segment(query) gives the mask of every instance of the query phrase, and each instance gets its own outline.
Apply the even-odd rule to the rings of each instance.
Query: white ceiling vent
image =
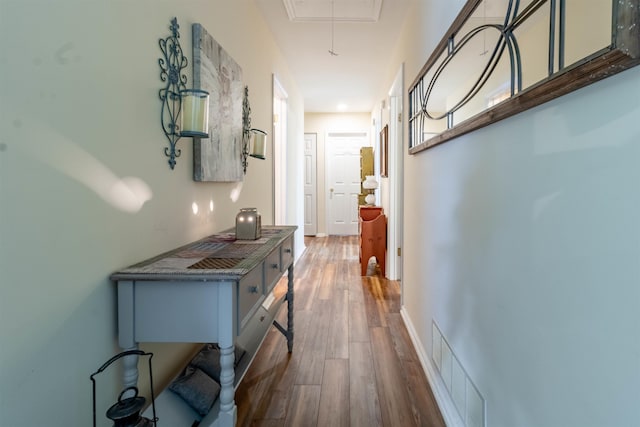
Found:
[[[328,22],[332,21],[332,1],[334,4],[333,18],[336,22],[351,23],[374,23],[379,20],[382,3],[382,0],[283,0],[284,5],[290,21],[295,22]]]

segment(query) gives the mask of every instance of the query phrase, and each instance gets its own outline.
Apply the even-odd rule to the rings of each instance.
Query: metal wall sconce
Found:
[[[169,147],[165,147],[165,155],[169,158],[168,163],[173,170],[177,159],[180,155],[182,150],[176,149],[176,144],[181,137],[189,137],[208,138],[209,98],[209,93],[203,90],[186,88],[187,78],[181,71],[189,64],[180,45],[177,18],[173,17],[170,24],[171,35],[164,39],[159,39],[159,45],[163,55],[159,60],[161,81],[166,82],[165,87],[159,90],[159,97],[162,102],[161,121],[163,130],[169,142]]]
[[[250,149],[249,154],[252,157],[264,160],[266,157],[266,145],[267,133],[261,130],[257,129],[251,129]]]
[[[250,107],[248,95],[248,86],[245,86],[243,102],[243,133],[242,156],[242,168],[245,175],[248,164],[248,156],[264,160],[266,157],[266,141],[267,133],[258,129],[251,128]]]

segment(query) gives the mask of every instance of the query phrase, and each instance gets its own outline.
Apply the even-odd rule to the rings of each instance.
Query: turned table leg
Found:
[[[293,263],[288,269],[288,277],[287,304],[288,317],[287,318],[287,342],[288,352],[291,353],[293,348],[294,328],[294,308],[293,304],[294,296],[294,282]]]

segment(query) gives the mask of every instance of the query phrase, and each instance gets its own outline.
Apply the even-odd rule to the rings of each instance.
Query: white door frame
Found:
[[[404,64],[402,64],[389,91],[389,178],[390,182],[389,191],[389,205],[392,210],[388,225],[388,260],[387,277],[392,280],[402,280],[402,259],[401,254],[403,230],[403,163],[404,156],[403,139],[403,84]]]
[[[274,224],[287,224],[287,204],[286,206],[287,195],[287,101],[288,95],[274,73],[273,78],[273,144],[274,148],[273,163],[273,186],[274,190],[273,207],[273,212]]]

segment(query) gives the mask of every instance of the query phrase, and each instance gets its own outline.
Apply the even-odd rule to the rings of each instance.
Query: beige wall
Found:
[[[639,339],[635,339],[640,321],[640,291],[638,287],[640,248],[637,220],[640,215],[640,199],[637,195],[639,149],[637,118],[640,114],[640,67],[635,68],[415,155],[404,154],[404,187],[403,313],[450,425],[481,425],[474,408],[482,407],[481,395],[485,402],[487,427],[640,426],[637,399]],[[400,63],[404,63],[408,88],[465,1],[420,0],[411,11],[396,52],[391,57],[388,81],[379,91],[383,98]],[[445,344],[434,345],[434,323],[438,326],[450,352],[437,352]],[[437,360],[443,376],[437,375]]]
[[[318,231],[318,235],[326,235],[327,231],[326,202],[326,198],[328,193],[326,187],[326,170],[325,143],[328,132],[367,132],[371,140],[373,130],[371,116],[369,113],[305,113],[305,133],[313,133],[317,134],[317,189]]]
[[[200,22],[243,68],[243,81],[249,86],[253,127],[271,129],[272,75],[277,74],[289,96],[289,134],[293,140],[303,140],[303,102],[273,39],[252,0],[168,1],[73,1],[1,0],[0,35],[6,42],[0,56],[4,84],[0,86],[0,327],[2,342],[0,349],[0,425],[14,427],[39,425],[56,426],[82,426],[91,424],[91,384],[88,376],[119,350],[117,345],[115,285],[107,279],[113,271],[233,225],[239,207],[254,206],[262,212],[264,224],[272,223],[272,161],[251,160],[243,185],[228,183],[197,183],[192,180],[192,147],[189,139],[179,141],[182,154],[172,172],[163,153],[166,142],[160,126],[158,39],[168,36],[170,18],[178,17],[182,47],[191,61],[191,23]],[[193,350],[191,345],[149,344],[143,348],[154,352],[154,379],[160,387],[177,371],[177,363]],[[118,368],[99,377],[98,408],[101,414],[120,392]],[[301,157],[294,147],[291,158]],[[191,81],[191,66],[184,70]],[[297,206],[296,194],[289,195]]]

